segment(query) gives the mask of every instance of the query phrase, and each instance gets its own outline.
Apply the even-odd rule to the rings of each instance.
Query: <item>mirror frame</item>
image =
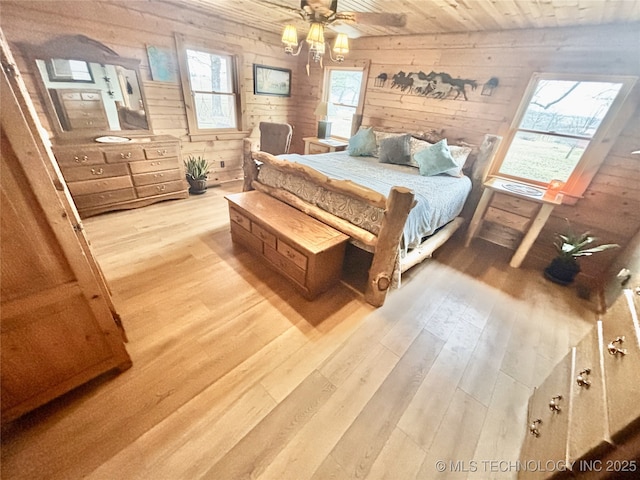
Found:
[[[67,35],[57,37],[39,45],[23,43],[18,45],[28,62],[38,87],[40,98],[56,140],[62,143],[76,141],[93,141],[96,137],[108,135],[129,136],[148,136],[153,134],[151,123],[148,111],[148,104],[143,86],[139,68],[140,60],[121,57],[113,50],[101,43],[83,35]],[[59,58],[78,60],[89,62],[121,66],[136,73],[140,94],[144,107],[148,128],[142,129],[113,130],[104,128],[72,130],[64,130],[50,94],[35,60],[41,60],[47,63]],[[78,83],[79,87],[84,83]]]

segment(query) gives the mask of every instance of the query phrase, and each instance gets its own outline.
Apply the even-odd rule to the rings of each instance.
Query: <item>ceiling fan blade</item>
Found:
[[[348,22],[357,23],[364,25],[382,26],[391,27],[402,27],[406,26],[407,20],[406,14],[382,13],[358,12],[338,12],[335,16],[336,20],[340,20]]]
[[[351,39],[358,38],[362,35],[360,31],[353,26],[347,23],[338,22],[327,25],[327,28],[337,33],[343,33],[347,35]]]

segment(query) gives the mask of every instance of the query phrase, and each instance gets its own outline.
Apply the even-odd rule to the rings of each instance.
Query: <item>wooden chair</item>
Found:
[[[292,125],[264,122],[259,123],[260,137],[260,150],[274,155],[278,155],[288,153],[290,147],[292,135]]]

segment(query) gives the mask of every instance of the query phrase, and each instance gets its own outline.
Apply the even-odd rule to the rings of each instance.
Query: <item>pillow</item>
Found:
[[[407,134],[399,136],[389,137],[382,140],[379,149],[379,161],[382,163],[389,163],[401,165],[409,165],[411,159],[410,148],[410,141],[411,135]]]
[[[349,139],[347,151],[350,156],[371,156],[375,153],[376,147],[376,140],[372,128],[366,128],[360,130]]]
[[[453,146],[449,146],[450,153],[454,160],[457,166],[456,168],[451,170],[452,171],[443,172],[452,176],[462,176],[462,170],[466,163],[467,159],[472,151],[472,147]]]
[[[410,148],[411,156],[410,165],[419,168],[419,166],[414,156],[418,152],[433,145],[433,143],[423,140],[416,138],[413,135],[410,140]]]
[[[374,154],[375,157],[379,157],[379,149],[383,140],[388,138],[397,137],[403,136],[405,134],[399,133],[394,133],[382,131],[378,131],[374,130],[375,139],[376,139],[377,148],[375,153]]]
[[[431,176],[444,173],[458,167],[451,154],[445,138],[439,142],[429,147],[423,149],[417,152],[414,157],[419,166],[420,174],[424,176]]]

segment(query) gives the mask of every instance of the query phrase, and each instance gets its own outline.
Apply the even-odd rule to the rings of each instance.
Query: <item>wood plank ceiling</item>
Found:
[[[338,12],[350,11],[355,12],[406,14],[406,23],[405,27],[356,24],[335,23],[336,30],[344,31],[352,38],[363,36],[378,36],[493,31],[519,29],[577,26],[640,21],[640,0],[338,0]],[[185,8],[192,9],[204,14],[247,25],[256,29],[279,34],[285,24],[293,24],[302,32],[306,34],[309,25],[299,16],[300,0],[160,0]],[[331,4],[330,0],[318,0]]]

